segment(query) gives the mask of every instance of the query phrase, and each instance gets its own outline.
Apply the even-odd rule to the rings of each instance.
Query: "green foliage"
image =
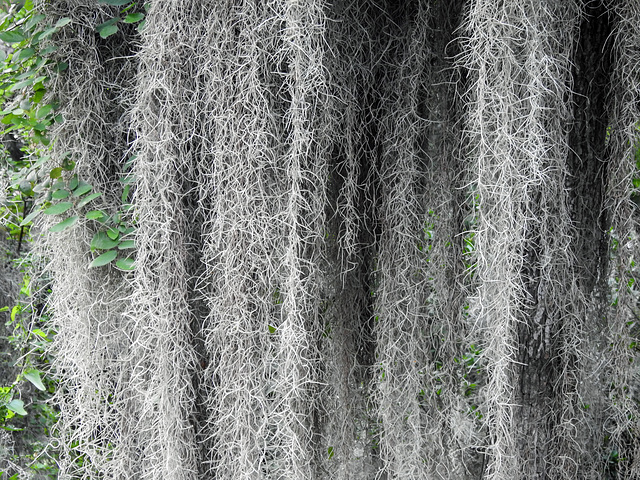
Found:
[[[138,23],[138,30],[140,33],[143,29],[145,24],[145,14],[141,12],[128,13],[132,10],[135,10],[138,4],[129,0],[99,0],[99,3],[115,6],[127,6],[121,10],[119,15],[112,18],[102,23],[96,27],[96,30],[103,39],[105,39],[119,32],[119,23],[131,24]],[[144,3],[144,8],[148,9],[148,4]]]
[[[91,268],[103,266],[111,262],[116,259],[117,255],[117,250],[110,250],[101,254],[93,260],[89,266]]]
[[[30,223],[36,215],[33,209],[37,199],[42,165],[48,160],[46,152],[50,143],[48,132],[49,126],[62,119],[56,114],[57,102],[45,103],[44,99],[49,72],[64,71],[68,66],[63,63],[58,63],[50,58],[56,48],[52,46],[44,46],[42,42],[70,24],[70,18],[62,18],[53,24],[46,21],[46,17],[35,10],[32,1],[26,1],[21,9],[13,6],[5,13],[0,24],[0,39],[11,44],[9,53],[2,54],[2,72],[0,76],[0,100],[2,107],[0,122],[4,126],[3,141],[9,154],[5,156],[7,170],[10,174],[10,184],[6,203],[1,210],[2,223],[9,229],[10,237],[19,239],[18,251],[28,232]]]
[[[52,54],[56,53],[55,35],[63,29],[74,27],[71,19],[66,17],[51,21],[35,10],[32,0],[28,0],[22,7],[15,6],[0,17],[0,40],[11,43],[11,48],[6,53],[0,49],[1,72],[0,77],[0,132],[7,151],[4,170],[10,175],[7,202],[0,207],[1,222],[7,229],[10,239],[18,240],[18,254],[22,243],[30,241],[30,231],[33,221],[40,217],[59,220],[47,230],[54,235],[75,227],[84,218],[86,226],[97,232],[90,248],[98,254],[88,267],[100,267],[113,262],[120,270],[132,270],[134,266],[135,242],[131,237],[135,229],[129,220],[129,199],[135,179],[129,172],[135,157],[127,162],[122,180],[122,206],[114,212],[104,212],[91,205],[103,195],[76,173],[76,163],[70,154],[63,155],[56,165],[49,154],[52,143],[48,130],[56,123],[64,121],[58,110],[59,104],[47,95],[49,76],[68,70],[68,63],[53,60]],[[43,454],[50,436],[50,429],[57,420],[57,413],[47,402],[56,389],[56,383],[45,374],[50,365],[45,347],[56,334],[49,329],[44,299],[36,308],[29,279],[26,274],[19,304],[4,309],[10,313],[11,343],[19,360],[17,375],[10,384],[0,385],[0,428],[19,435],[22,446],[13,462],[39,474],[41,478],[57,478],[55,459]],[[135,3],[123,2],[130,5],[120,11],[120,16],[95,27],[102,39],[116,33],[120,25],[137,23],[140,30],[144,24],[144,14],[137,11]],[[22,269],[30,268],[28,259],[22,259]],[[4,471],[0,476],[11,475],[12,471]]]
[[[4,69],[0,79],[0,94],[3,107],[1,123],[7,126],[3,133],[15,132],[23,145],[20,159],[8,157],[9,169],[12,173],[8,204],[3,211],[3,224],[7,225],[13,238],[21,238],[27,235],[32,222],[40,214],[63,217],[48,230],[53,233],[59,233],[76,225],[81,216],[81,210],[103,194],[93,191],[93,187],[73,173],[76,164],[68,155],[63,158],[62,164],[51,167],[47,152],[50,141],[47,130],[55,121],[62,121],[61,115],[56,115],[57,102],[43,103],[49,71],[59,72],[68,69],[68,64],[61,62],[55,63],[50,57],[57,47],[50,45],[43,47],[41,41],[52,36],[72,22],[69,18],[61,18],[53,24],[47,23],[45,15],[36,12],[31,0],[15,13],[7,14],[0,26],[0,39],[11,42],[13,51],[4,58]],[[125,250],[134,248],[133,240],[124,237],[133,233],[133,228],[124,221],[124,213],[129,209],[128,198],[134,178],[127,174],[123,179],[122,208],[110,216],[103,212],[97,216],[94,210],[84,217],[95,222],[116,242],[106,247],[92,245],[92,249],[112,249]],[[116,17],[96,27],[97,31],[105,38],[116,31],[118,22],[133,23],[141,21],[145,15],[138,12],[126,13],[136,8],[136,3],[119,1],[102,2],[118,6],[130,4],[120,12],[127,15],[123,18]],[[133,269],[132,253],[124,252],[113,257],[113,253],[91,263],[92,267],[105,265],[104,258],[118,259],[117,266],[125,271]],[[134,157],[126,164],[126,173],[130,168]],[[76,211],[75,215],[63,216],[71,211]]]
[[[134,270],[133,252],[126,251],[135,249],[135,242],[130,237],[135,231],[135,225],[131,224],[127,213],[130,209],[129,197],[133,176],[127,173],[130,169],[135,158],[135,154],[128,161],[125,168],[125,176],[120,180],[123,186],[123,192],[121,196],[122,205],[112,216],[101,210],[91,210],[85,214],[85,218],[94,222],[99,225],[99,229],[94,235],[91,242],[91,250],[100,254],[90,263],[89,268],[100,267],[115,262],[116,267],[122,270]],[[90,192],[90,186],[87,187],[81,195]],[[100,196],[91,193],[87,198]],[[77,188],[82,190],[82,183]]]
[[[54,460],[45,453],[51,428],[57,419],[57,413],[48,402],[56,387],[56,383],[44,373],[48,368],[51,359],[46,352],[46,347],[55,334],[47,328],[47,315],[40,314],[41,306],[37,305],[39,295],[46,295],[48,290],[33,292],[32,279],[25,273],[18,303],[12,307],[4,306],[1,311],[12,311],[7,325],[12,331],[8,339],[18,358],[17,367],[18,373],[11,384],[0,387],[0,428],[15,435],[20,435],[21,448],[11,461],[16,464],[26,464],[30,470],[50,478],[57,478],[57,468]],[[22,260],[23,271],[29,268],[28,257]]]
[[[55,61],[52,55],[56,50],[55,35],[63,29],[72,26],[71,19],[66,17],[50,21],[35,9],[32,0],[28,0],[22,5],[12,5],[0,15],[0,40],[11,45],[0,50],[0,129],[6,152],[3,159],[8,182],[6,201],[0,207],[0,220],[10,239],[18,242],[17,254],[21,255],[21,246],[29,241],[32,222],[40,215],[60,219],[48,230],[55,234],[74,227],[81,218],[82,210],[101,196],[101,192],[94,192],[92,186],[74,173],[75,163],[69,154],[64,156],[57,165],[52,165],[49,149],[52,143],[49,132],[54,123],[63,121],[57,101],[47,100],[47,83],[50,76],[68,70],[68,63]],[[40,478],[58,478],[55,460],[44,454],[52,426],[57,421],[57,413],[47,402],[56,389],[56,383],[45,374],[50,362],[45,348],[56,333],[48,329],[47,314],[42,296],[37,302],[32,293],[31,279],[25,274],[18,304],[2,309],[11,313],[7,326],[12,332],[8,338],[17,359],[15,379],[4,379],[5,384],[0,387],[0,428],[19,436],[20,448],[11,462],[38,474]],[[123,252],[117,264],[119,268],[130,270],[133,266],[132,254],[133,240],[121,238],[131,233],[133,228],[124,224],[122,211],[102,220],[109,235],[117,240],[114,249],[105,253],[107,257],[114,257]],[[2,472],[3,478],[18,478],[20,474],[9,470]],[[28,258],[20,260],[24,272],[31,267]],[[127,200],[131,185],[124,186],[123,203]]]

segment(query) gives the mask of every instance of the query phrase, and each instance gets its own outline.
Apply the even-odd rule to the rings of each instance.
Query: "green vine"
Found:
[[[75,225],[82,214],[82,209],[102,194],[74,174],[75,162],[67,155],[60,165],[50,168],[50,158],[47,154],[51,142],[46,131],[53,123],[64,121],[57,112],[58,102],[43,103],[49,71],[61,72],[69,68],[65,62],[54,62],[49,58],[57,47],[51,45],[41,48],[41,41],[51,36],[72,22],[69,18],[62,18],[52,25],[45,23],[46,17],[34,10],[32,1],[28,1],[17,13],[7,15],[0,27],[0,40],[10,42],[13,51],[4,58],[4,72],[0,79],[0,94],[5,105],[0,122],[8,127],[3,132],[4,136],[16,131],[22,144],[19,154],[10,158],[12,174],[8,207],[5,212],[5,223],[10,229],[12,235],[22,237],[39,214],[59,216],[61,220],[50,228],[48,232],[61,232]],[[122,205],[112,216],[101,210],[90,210],[84,214],[85,218],[95,222],[98,230],[91,242],[91,250],[99,255],[89,264],[90,269],[114,262],[120,270],[132,270],[134,266],[133,254],[135,243],[131,236],[135,229],[125,213],[130,209],[129,196],[134,179],[130,172],[134,156],[125,165],[125,176],[120,180],[123,185]],[[144,27],[144,13],[130,11],[136,7],[136,2],[117,0],[101,0],[100,3],[119,6],[129,4],[119,15],[97,26],[96,30],[104,39],[118,31],[118,23],[139,23],[138,30]],[[68,211],[76,211],[75,215],[65,216]]]
[[[96,29],[102,38],[107,38],[112,35],[116,34],[119,30],[118,23],[132,24],[139,23],[137,28],[140,33],[143,29],[145,24],[145,13],[132,11],[136,9],[137,3],[130,0],[99,0],[100,3],[116,6],[128,5],[120,11],[120,15],[116,16],[105,22],[97,26]],[[148,9],[148,3],[144,3],[145,10]]]
[[[22,2],[6,2],[0,9],[0,141],[4,148],[4,155],[0,155],[0,174],[5,178],[3,188],[6,194],[0,207],[0,224],[10,239],[17,240],[17,249],[11,255],[19,258],[23,270],[28,268],[29,258],[23,247],[31,238],[31,230],[34,220],[41,215],[59,219],[47,230],[54,235],[74,227],[83,216],[95,233],[89,245],[95,257],[87,267],[96,268],[113,263],[121,270],[132,270],[134,266],[135,242],[133,238],[136,222],[130,214],[130,196],[135,180],[131,171],[135,155],[127,161],[120,181],[122,188],[121,203],[114,213],[92,208],[92,203],[104,194],[82,179],[76,170],[76,163],[69,152],[52,166],[51,149],[53,142],[49,132],[53,125],[64,121],[59,111],[59,103],[46,94],[50,76],[66,72],[70,68],[66,62],[53,59],[56,51],[55,35],[73,26],[72,19],[65,17],[51,21],[34,7],[33,0]],[[18,373],[13,380],[7,378],[0,386],[0,429],[10,432],[19,432],[35,422],[44,429],[45,437],[56,419],[56,412],[45,402],[57,387],[45,374],[48,362],[45,346],[56,334],[45,326],[47,314],[43,303],[36,308],[29,275],[25,274],[17,305],[0,308],[9,319],[6,324],[13,331],[7,338],[19,357]],[[138,32],[144,28],[144,14],[134,1],[99,0],[99,3],[118,6],[128,5],[109,21],[96,26],[96,34],[104,39],[118,32],[122,24],[138,24]],[[57,469],[53,460],[37,458],[45,445],[34,445],[29,469],[57,479]],[[19,478],[20,474],[2,470],[0,477]]]

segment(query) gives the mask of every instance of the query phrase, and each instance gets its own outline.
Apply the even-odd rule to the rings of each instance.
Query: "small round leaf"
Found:
[[[119,30],[117,25],[106,25],[102,27],[103,28],[98,27],[98,31],[100,35],[103,39],[105,39],[112,35],[113,35],[119,31],[117,30]]]

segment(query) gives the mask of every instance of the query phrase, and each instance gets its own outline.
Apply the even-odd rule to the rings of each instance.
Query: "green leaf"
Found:
[[[100,24],[96,27],[96,29],[100,29],[105,27],[108,26],[116,24],[120,21],[121,21],[121,18],[117,16],[115,16],[104,22]]]
[[[56,33],[59,29],[55,27],[50,27],[52,28],[48,28],[41,33],[37,38],[38,43],[41,39],[47,38]]]
[[[50,142],[50,139],[46,136],[42,135],[38,132],[34,132],[34,139],[36,143],[41,143],[45,146],[49,146]]]
[[[42,210],[37,210],[32,212],[28,215],[21,221],[20,226],[22,226],[26,225],[34,219],[41,211]]]
[[[24,408],[24,403],[23,401],[18,399],[14,399],[5,406],[10,410],[15,413],[23,416],[27,415],[27,413]]]
[[[132,2],[132,0],[99,0],[98,4],[99,3],[117,6],[122,6]]]
[[[10,426],[8,426],[2,425],[4,426],[0,426],[3,430],[11,432],[17,432],[25,430],[22,428],[18,428]],[[13,475],[7,480],[20,480],[17,473]],[[4,473],[2,472],[0,472],[0,473]],[[9,418],[11,417],[6,417]]]
[[[131,13],[126,16],[124,20],[124,23],[135,23],[140,21],[143,20],[145,15],[142,13]]]
[[[23,73],[22,73],[16,77],[16,80],[23,80],[29,78],[33,78],[34,74],[36,73],[35,70],[36,69],[31,69],[27,71],[26,71]]]
[[[50,159],[51,158],[47,155],[44,155],[38,159],[32,166],[32,168],[36,168],[40,166]]]
[[[57,199],[62,199],[66,198],[71,194],[65,189],[59,189],[52,193],[52,198]]]
[[[74,189],[73,194],[73,196],[78,197],[83,195],[87,193],[92,190],[93,186],[83,181],[79,181],[78,186]]]
[[[25,179],[25,180],[20,181],[19,186],[19,190],[25,194],[29,194],[32,190],[32,185],[30,181]]]
[[[120,234],[120,233],[117,229],[111,228],[109,229],[108,229],[106,233],[111,240],[117,240]]]
[[[30,120],[29,123],[33,128],[36,132],[44,132],[46,129],[50,124],[51,123],[47,121],[43,122],[35,122],[32,120]]]
[[[334,455],[334,447],[330,446],[329,446],[327,450],[328,454],[328,459],[331,459]]]
[[[49,46],[40,51],[40,54],[43,56],[47,56],[54,52],[55,52],[59,49],[57,48],[59,47],[52,45],[50,46]]]
[[[50,175],[49,175],[51,179],[55,179],[60,177],[62,173],[62,168],[60,167],[56,167],[50,171]]]
[[[55,69],[56,73],[60,73],[63,72],[68,69],[69,65],[67,62],[59,62],[55,65]]]
[[[143,31],[146,24],[146,19],[139,23],[137,30],[140,34]]]
[[[118,27],[115,25],[109,25],[99,30],[99,33],[102,38],[105,39],[113,35],[119,31]]]
[[[29,86],[33,85],[35,79],[31,78],[30,79],[24,80],[20,82],[13,84],[9,89],[10,91],[14,91]]]
[[[107,219],[108,217],[105,213],[99,210],[92,210],[85,215],[86,218],[90,220],[97,220],[102,222],[103,221]]]
[[[275,334],[277,330],[277,328],[271,325],[268,325],[268,329],[270,334]]]
[[[130,190],[131,185],[126,185],[123,190],[121,197],[122,204],[127,203],[128,197]]]
[[[53,108],[53,104],[48,104],[38,109],[35,115],[37,119],[40,119],[45,117],[51,112]]]
[[[36,57],[38,58],[38,60],[34,67],[34,71],[38,72],[47,64],[48,60],[47,58],[40,57]]]
[[[68,202],[60,202],[60,203],[53,205],[50,207],[44,210],[43,213],[49,215],[58,215],[63,213],[70,209],[73,205],[72,203]]]
[[[119,242],[114,240],[110,239],[104,231],[98,231],[94,236],[91,242],[91,249],[93,250],[97,249],[102,250],[109,250],[115,248]],[[115,250],[113,250],[113,251],[115,255]]]
[[[10,31],[6,31],[0,32],[0,40],[9,43],[17,43],[25,40],[23,33],[19,30],[12,30]]]
[[[13,114],[7,114],[9,115],[5,115],[0,122],[6,125],[7,125],[13,122],[13,121],[15,117]],[[2,132],[5,133],[7,133],[7,131]]]
[[[119,250],[130,249],[135,249],[136,247],[135,240],[124,240],[119,243],[118,248]]]
[[[33,68],[34,72],[40,72],[45,65],[46,65],[49,60],[45,58],[39,57],[35,57],[39,59],[38,60],[34,66]],[[36,83],[40,81],[39,79]]]
[[[35,49],[33,48],[26,48],[19,51],[17,57],[18,60],[23,60],[32,57],[35,53]]]
[[[21,312],[22,311],[22,307],[19,305],[17,305],[12,308],[10,316],[12,322],[14,322],[17,314]]]
[[[91,262],[88,268],[93,268],[103,266],[113,261],[117,256],[117,250],[110,250],[100,255]]]
[[[31,98],[31,102],[35,105],[40,103],[43,97],[45,92],[42,90],[38,90]]]
[[[129,170],[133,165],[135,161],[137,158],[137,154],[133,154],[125,163],[125,170]]]
[[[45,19],[47,17],[43,14],[35,14],[26,22],[24,26],[25,30],[29,30],[33,28],[36,24]]]
[[[62,168],[66,171],[73,171],[76,165],[74,161],[67,159],[66,158],[63,162]],[[74,180],[75,178],[75,184],[73,187],[69,187],[72,189],[76,187],[77,185],[78,179],[77,181],[77,176],[75,176],[70,180],[70,185]]]
[[[116,262],[116,266],[121,269],[124,270],[132,270],[135,268],[134,264],[134,260],[131,258],[126,258],[124,259],[118,259]]]
[[[52,190],[54,191],[56,190],[65,188],[65,181],[61,178],[57,180],[52,184]]]
[[[111,35],[112,35],[118,31],[118,28],[116,24],[120,21],[120,17],[115,17],[101,24],[96,27],[96,31],[99,33],[102,38],[106,38]]]
[[[46,389],[41,380],[40,373],[37,369],[31,369],[25,370],[24,377],[30,382],[38,389],[45,392]]]
[[[37,328],[32,330],[32,333],[44,339],[48,340],[48,337],[46,333],[40,329]]]
[[[55,27],[56,28],[61,28],[65,26],[71,22],[71,19],[67,17],[63,17],[56,22]]]
[[[55,225],[49,228],[49,232],[61,232],[75,224],[79,218],[78,216],[72,216]]]
[[[26,30],[30,30],[47,17],[41,13],[37,13],[27,21],[28,22],[24,24],[24,29]]]
[[[95,199],[102,195],[102,193],[101,192],[97,192],[87,196],[78,203],[77,207],[80,208],[86,205]]]

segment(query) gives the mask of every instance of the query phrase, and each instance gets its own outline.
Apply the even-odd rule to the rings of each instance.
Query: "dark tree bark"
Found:
[[[603,195],[607,169],[605,146],[608,122],[607,115],[607,88],[610,78],[612,15],[601,2],[590,2],[584,5],[573,59],[570,128],[568,134],[567,176],[565,182],[567,205],[572,223],[572,234],[569,248],[575,263],[566,266],[570,273],[562,277],[544,278],[539,266],[543,256],[550,254],[543,247],[540,229],[530,231],[529,249],[526,254],[528,269],[524,271],[529,295],[528,311],[519,327],[519,377],[518,408],[515,421],[519,426],[524,478],[554,479],[571,478],[602,470],[601,460],[591,453],[603,445],[604,435],[593,437],[589,431],[576,432],[571,440],[561,426],[587,414],[579,398],[584,394],[585,369],[584,360],[590,340],[599,336],[602,325],[581,299],[602,298],[601,289],[607,266],[607,242],[603,211],[604,201]],[[549,297],[560,292],[566,296],[565,305],[552,302]],[[559,218],[550,218],[549,222],[560,222]]]

